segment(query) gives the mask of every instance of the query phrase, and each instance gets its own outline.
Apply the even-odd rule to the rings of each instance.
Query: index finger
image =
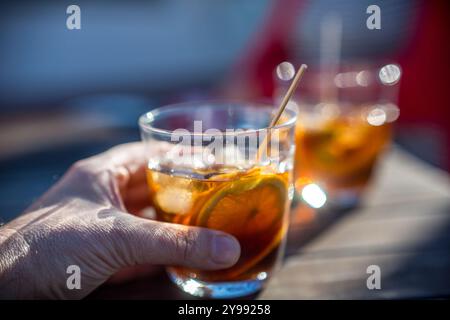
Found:
[[[147,163],[145,152],[144,143],[140,142],[136,142],[119,145],[112,148],[105,153],[105,156],[109,158],[114,169],[115,173],[122,176],[116,176],[128,187],[132,187],[141,184],[145,181],[145,170]]]
[[[145,156],[144,145],[142,142],[134,142],[118,145],[104,152],[81,161],[85,165],[93,172],[102,172],[109,171],[117,182],[121,188],[127,187],[140,184],[145,181],[145,169],[147,161]]]

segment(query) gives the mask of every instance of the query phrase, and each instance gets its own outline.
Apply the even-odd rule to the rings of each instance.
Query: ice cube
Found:
[[[193,196],[191,191],[189,191],[188,186],[184,187],[178,186],[168,186],[162,189],[156,193],[156,202],[163,211],[167,213],[176,214],[187,214],[191,208],[193,203]]]

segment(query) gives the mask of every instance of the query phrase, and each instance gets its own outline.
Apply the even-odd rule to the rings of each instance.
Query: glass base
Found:
[[[266,280],[260,280],[256,279],[250,280],[227,282],[205,282],[188,277],[184,277],[172,271],[168,267],[167,272],[171,280],[183,291],[197,297],[217,299],[225,299],[243,297],[251,295],[261,290],[264,285]],[[262,276],[257,278],[263,278]]]

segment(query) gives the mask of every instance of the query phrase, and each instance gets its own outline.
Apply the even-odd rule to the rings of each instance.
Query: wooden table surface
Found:
[[[262,299],[374,299],[429,298],[450,297],[450,181],[447,173],[437,170],[396,148],[392,148],[380,163],[371,188],[366,194],[362,205],[357,209],[344,213],[317,212],[311,224],[306,227],[293,223],[289,233],[288,254],[279,272],[271,279],[267,288],[255,298]],[[140,279],[127,284],[103,286],[91,295],[92,299],[113,298],[138,299],[178,299],[191,297],[180,292],[168,279],[163,272],[148,278]],[[366,285],[367,269],[371,264],[379,266],[381,273],[381,290],[369,290]]]

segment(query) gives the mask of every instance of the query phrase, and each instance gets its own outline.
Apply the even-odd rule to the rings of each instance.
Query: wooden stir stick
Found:
[[[258,150],[257,160],[259,161],[267,148],[268,140],[268,136],[270,135],[270,131],[277,123],[285,109],[288,103],[296,89],[304,73],[307,68],[307,64],[302,64],[298,70],[287,91],[275,115],[272,119],[268,128],[268,132]]]

